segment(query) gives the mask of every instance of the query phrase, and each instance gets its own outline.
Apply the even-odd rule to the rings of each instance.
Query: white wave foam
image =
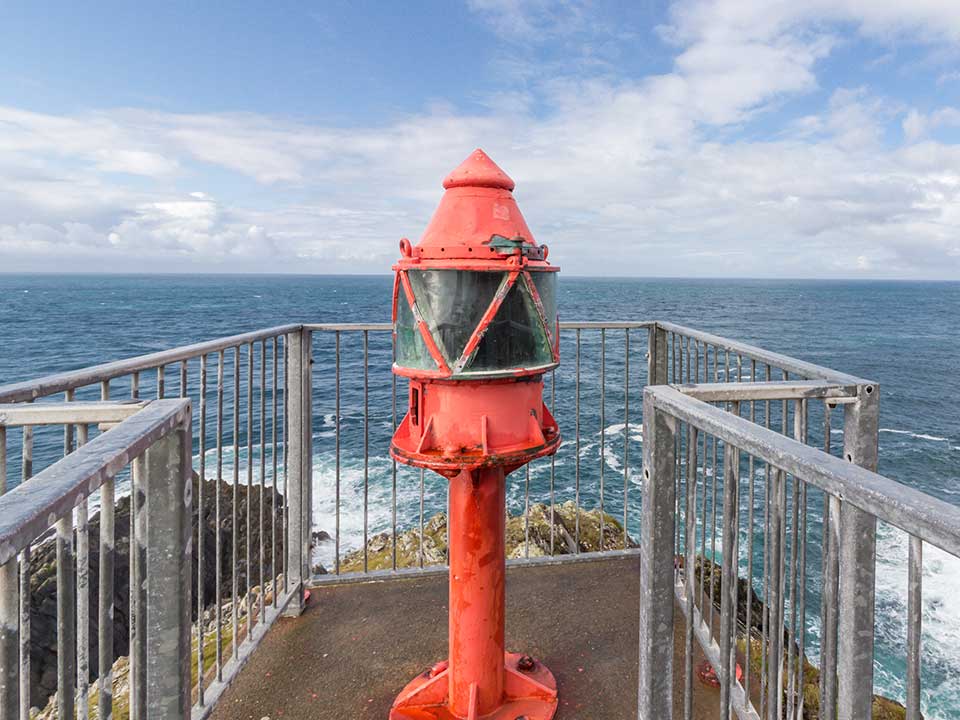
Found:
[[[923,578],[923,625],[924,681],[922,701],[924,715],[930,720],[945,720],[953,715],[950,709],[960,706],[960,656],[960,604],[954,601],[960,593],[960,559],[925,543]],[[909,544],[906,533],[882,524],[878,530],[877,567],[877,603],[876,618],[878,651],[887,657],[903,657],[905,638],[906,599]],[[903,673],[898,672],[887,663],[878,663],[876,683],[878,692],[904,700]]]
[[[604,435],[608,436],[615,435],[622,435],[627,426],[626,423],[617,423],[604,428]],[[631,439],[638,441],[642,439],[643,431],[642,423],[638,422],[631,422],[629,430],[630,430]]]
[[[915,433],[911,431],[887,428],[880,428],[878,432],[892,434],[903,435],[918,439],[939,442],[948,442],[948,438],[921,433]]]
[[[358,458],[353,462],[342,458],[340,477],[340,555],[363,546],[364,518],[364,477],[362,459]],[[371,456],[368,464],[367,537],[390,530],[392,525],[392,461],[387,456]],[[336,492],[336,469],[334,453],[325,453],[314,457],[313,468],[313,526],[315,531],[323,530],[333,536],[336,529],[337,517]],[[420,491],[420,472],[398,465],[397,488],[397,508],[398,524],[402,529],[419,521]],[[443,477],[427,471],[424,475],[424,520],[446,507],[447,484]],[[314,552],[314,559],[329,569],[333,567],[335,550],[333,543],[319,543]]]

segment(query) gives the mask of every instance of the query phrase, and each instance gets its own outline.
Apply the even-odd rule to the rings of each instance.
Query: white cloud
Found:
[[[258,114],[174,114],[126,109],[58,116],[0,107],[0,262],[60,256],[88,258],[104,269],[146,268],[144,258],[159,258],[164,269],[245,269],[291,271],[385,271],[396,257],[398,237],[419,235],[439,197],[441,178],[474,147],[483,146],[518,182],[517,197],[537,238],[552,245],[552,257],[572,273],[959,276],[957,239],[960,223],[960,147],[930,139],[932,130],[957,121],[953,107],[922,114],[863,87],[840,89],[821,107],[784,123],[782,131],[760,139],[738,136],[736,129],[787,99],[818,89],[818,63],[843,41],[836,23],[851,23],[858,33],[885,41],[907,34],[916,42],[943,43],[960,39],[960,3],[902,3],[811,0],[805,3],[746,0],[712,2],[679,1],[660,34],[676,49],[670,72],[635,79],[608,75],[540,78],[532,95],[506,92],[489,99],[484,111],[468,114],[442,104],[382,126],[346,130]],[[565,4],[557,14],[549,4],[477,0],[470,4],[503,34],[538,29],[555,34],[572,31],[583,16],[578,4]],[[908,145],[891,147],[884,130],[901,116]]]
[[[953,107],[944,107],[927,114],[922,113],[913,108],[909,111],[902,124],[907,141],[914,142],[923,138],[932,131],[942,127],[960,127],[960,109]]]

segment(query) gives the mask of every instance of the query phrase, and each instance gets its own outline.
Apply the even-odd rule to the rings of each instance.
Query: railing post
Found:
[[[840,508],[838,615],[839,621],[837,662],[842,671],[838,673],[837,720],[858,720],[871,717],[873,695],[874,633],[876,550],[876,518],[843,500]],[[845,406],[843,451],[845,459],[875,472],[878,462],[879,388],[876,384],[858,385],[857,402]]]
[[[170,433],[158,441],[147,451],[145,472],[147,524],[147,565],[145,574],[147,583],[146,640],[149,649],[146,660],[146,720],[185,720],[190,717],[191,696],[192,500],[192,450],[190,421],[186,425]]]
[[[294,595],[287,607],[285,614],[289,616],[297,616],[303,612],[303,594],[304,584],[310,575],[311,514],[312,438],[311,372],[312,356],[312,335],[310,330],[303,329],[287,336],[289,361],[287,382],[288,416],[287,420],[288,464],[287,495],[288,520],[285,544],[290,587]]]
[[[648,385],[661,385],[668,383],[668,356],[667,332],[655,324],[649,328],[648,355]]]
[[[638,720],[671,720],[673,695],[675,553],[674,548],[676,487],[675,482],[675,444],[677,420],[655,409],[652,390],[648,386],[645,390],[643,404],[644,446],[642,494],[639,649],[640,667],[638,709]]]
[[[19,649],[20,645],[19,608],[19,569],[16,557],[0,566],[0,720],[15,720],[19,712]],[[6,428],[0,423],[0,496],[6,492],[7,442]]]
[[[0,720],[15,720],[19,715],[19,585],[18,564],[15,558],[0,566]]]

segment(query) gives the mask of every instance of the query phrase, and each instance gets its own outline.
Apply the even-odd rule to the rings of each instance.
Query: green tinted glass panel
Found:
[[[548,327],[551,333],[556,333],[557,311],[557,272],[531,272],[530,274],[540,297]]]
[[[553,362],[551,349],[539,315],[523,280],[519,278],[504,300],[489,328],[480,343],[470,363],[466,366],[465,371],[469,372],[506,370],[547,365]]]
[[[494,297],[504,277],[501,272],[479,272],[455,270],[409,270],[408,275],[422,316],[447,361],[451,366],[456,362]]]
[[[396,334],[396,362],[399,366],[416,369],[436,369],[437,365],[429,353],[420,331],[417,329],[414,315],[408,303],[404,292],[401,287],[397,303],[397,318],[395,326]]]

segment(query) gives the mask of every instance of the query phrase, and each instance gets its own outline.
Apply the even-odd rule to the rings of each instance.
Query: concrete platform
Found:
[[[213,720],[323,720],[386,719],[394,697],[412,677],[446,656],[447,577],[443,575],[418,578],[314,588],[307,611],[299,618],[279,620],[212,713]],[[639,557],[509,568],[507,583],[507,650],[529,653],[547,663],[558,681],[561,696],[557,720],[630,720],[636,717],[638,661],[638,593]],[[716,718],[720,692],[694,681],[696,718]],[[673,639],[675,650],[675,708],[682,709],[683,624],[679,611]]]

